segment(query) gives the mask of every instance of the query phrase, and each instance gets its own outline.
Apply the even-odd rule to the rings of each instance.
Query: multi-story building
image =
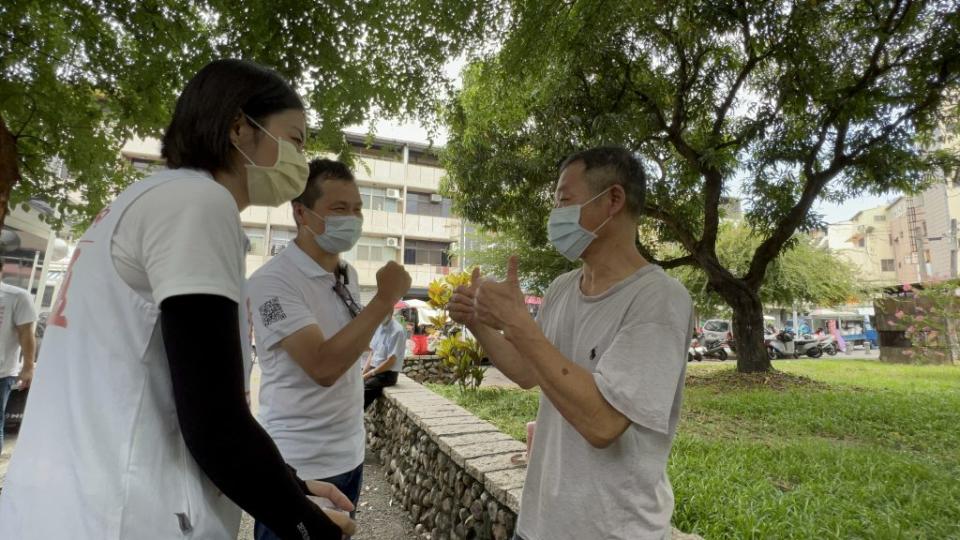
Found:
[[[408,141],[382,138],[369,139],[366,135],[345,133],[355,155],[354,171],[364,205],[364,233],[356,247],[343,256],[357,268],[362,299],[365,303],[376,292],[376,271],[390,260],[403,264],[411,275],[413,282],[408,298],[425,298],[428,285],[435,279],[446,275],[455,267],[459,267],[459,251],[463,243],[464,232],[461,220],[452,214],[452,201],[439,193],[440,180],[444,172],[434,149],[427,145]],[[246,263],[248,275],[282,250],[297,234],[290,203],[277,208],[251,207],[241,213],[241,220],[250,245]],[[136,164],[159,161],[159,143],[155,141],[131,141],[122,152]]]
[[[960,217],[960,177],[937,181],[923,192],[914,196],[901,196],[888,205],[862,211],[850,220],[828,225],[827,246],[856,266],[863,282],[882,286],[957,278],[958,274],[958,221]]]
[[[927,233],[926,214],[922,196],[904,196],[897,199],[887,207],[887,214],[890,225],[890,232],[896,268],[897,282],[902,283],[917,283],[922,281],[931,274],[930,256],[925,244]]]
[[[929,263],[926,274],[933,279],[946,279],[958,276],[958,225],[960,218],[960,177],[955,177],[946,182],[936,184],[922,194],[922,205],[925,212],[926,233],[923,243],[925,261]]]
[[[851,263],[859,269],[860,274],[859,278],[865,283],[880,286],[894,284],[897,280],[896,266],[886,207],[880,206],[857,213],[851,220],[829,225],[826,237],[826,245],[838,255]]]

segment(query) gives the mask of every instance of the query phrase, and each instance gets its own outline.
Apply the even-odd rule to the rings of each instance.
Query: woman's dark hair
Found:
[[[212,172],[229,168],[232,147],[229,135],[230,128],[239,114],[244,113],[262,125],[271,114],[290,109],[304,109],[303,102],[290,85],[273,70],[245,60],[225,59],[211,62],[204,67],[190,80],[177,100],[173,117],[162,139],[162,154],[169,168],[194,168]]]

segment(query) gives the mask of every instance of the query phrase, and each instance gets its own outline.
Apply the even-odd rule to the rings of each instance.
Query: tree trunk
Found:
[[[0,116],[0,228],[1,230],[8,211],[10,195],[14,186],[20,179],[17,155],[16,144],[17,139],[14,134],[10,132],[2,116]]]
[[[713,286],[733,310],[733,332],[736,342],[737,370],[742,373],[761,372],[770,371],[772,367],[764,341],[764,331],[763,306],[758,293],[750,289],[742,280],[734,279]]]

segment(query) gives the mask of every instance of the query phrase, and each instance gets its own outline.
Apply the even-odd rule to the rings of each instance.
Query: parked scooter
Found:
[[[795,358],[795,345],[793,333],[787,330],[783,330],[776,333],[765,334],[765,343],[768,353],[770,359]]]
[[[839,350],[835,337],[829,334],[827,334],[820,338],[820,344],[822,351],[830,356],[835,356],[838,354]]]
[[[725,361],[729,357],[732,352],[728,341],[715,339],[705,342],[705,351],[702,356],[709,358],[716,358],[721,361]]]
[[[699,335],[692,338],[690,346],[688,350],[688,362],[695,361],[702,361],[704,357],[706,352],[706,348],[700,344]]]
[[[814,336],[810,335],[804,335],[794,341],[795,345],[794,349],[796,358],[800,358],[801,356],[805,355],[811,358],[820,358],[824,353],[820,340]]]

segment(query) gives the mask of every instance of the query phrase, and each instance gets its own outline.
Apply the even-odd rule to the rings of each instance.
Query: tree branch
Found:
[[[26,128],[28,127],[32,119],[36,112],[37,108],[37,103],[35,98],[29,93],[24,93],[24,96],[29,99],[32,105],[29,115],[27,118],[14,135],[13,134],[14,139],[18,139]]]
[[[872,52],[867,67],[857,82],[846,90],[842,98],[828,107],[828,113],[822,124],[816,141],[803,164],[803,169],[806,180],[800,199],[780,221],[772,233],[757,249],[751,261],[749,270],[744,279],[752,289],[757,290],[762,282],[769,262],[773,260],[795,231],[824,187],[841,171],[853,161],[854,156],[844,152],[849,124],[849,118],[839,118],[847,102],[855,96],[864,91],[879,77],[888,70],[890,66],[881,66],[879,62],[893,34],[904,21],[913,1],[899,1],[893,6],[884,23],[885,27]],[[836,133],[830,165],[824,170],[817,172],[814,168],[831,127],[836,128]],[[889,134],[897,126],[891,125],[884,130]]]
[[[657,265],[665,269],[669,269],[684,266],[697,266],[697,261],[692,255],[688,255],[667,260],[660,260],[653,254],[651,250],[638,239],[636,243],[638,250],[645,259],[649,262]]]
[[[675,234],[680,242],[688,252],[692,254],[696,252],[698,242],[693,233],[670,213],[660,207],[650,204],[645,205],[644,213],[649,216],[662,222],[669,227],[671,231]]]

